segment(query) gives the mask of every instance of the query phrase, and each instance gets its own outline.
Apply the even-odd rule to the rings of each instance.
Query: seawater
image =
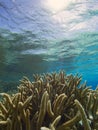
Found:
[[[83,81],[87,80],[87,85],[95,89],[98,83],[98,4],[97,0],[72,0],[64,7],[59,10],[53,10],[54,6],[51,8],[45,4],[45,0],[27,1],[29,0],[6,0],[5,2],[2,0],[0,2],[0,83],[1,91],[8,91],[15,88],[12,87],[18,85],[18,82],[24,75],[32,79],[32,75],[37,73],[41,74],[49,72],[54,72],[54,71],[58,72],[60,70],[64,70],[68,74],[72,73],[73,74],[79,73],[82,77]],[[66,0],[65,1],[64,5],[66,4]]]

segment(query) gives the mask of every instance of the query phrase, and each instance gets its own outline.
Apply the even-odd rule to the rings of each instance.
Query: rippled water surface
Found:
[[[31,77],[33,73],[44,73],[49,72],[58,71],[62,69],[66,71],[66,73],[74,73],[72,74],[78,73],[83,76],[83,81],[87,79],[87,84],[93,86],[94,89],[98,83],[98,0],[61,0],[61,3],[57,0],[4,0],[0,0],[0,83],[6,84],[9,82],[17,82],[21,79],[23,75]]]

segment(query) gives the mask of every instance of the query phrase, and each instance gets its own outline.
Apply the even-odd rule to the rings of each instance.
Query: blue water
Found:
[[[0,82],[6,83],[9,82],[18,82],[23,76],[23,75],[27,76],[31,79],[33,73],[42,73],[58,71],[63,68],[67,74],[71,73],[74,74],[78,73],[82,75],[83,81],[87,80],[87,85],[95,89],[98,83],[98,0],[69,0],[69,2],[66,0],[61,0],[61,4],[57,0],[45,0],[6,0],[0,0]],[[8,89],[11,90],[10,86]]]

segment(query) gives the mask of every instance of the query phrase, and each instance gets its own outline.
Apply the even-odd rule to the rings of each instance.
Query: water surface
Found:
[[[17,82],[21,79],[23,75],[27,76],[31,78],[33,73],[43,73],[57,71],[61,69],[65,70],[66,73],[74,73],[72,74],[78,73],[83,76],[83,81],[87,80],[87,85],[92,86],[95,88],[98,83],[98,4],[97,0],[71,0],[68,2],[67,0],[63,0],[64,4],[61,3],[61,7],[58,2],[58,6],[54,7],[53,2],[49,3],[49,0],[5,0],[7,1],[0,0],[0,78],[1,82],[5,83],[12,82]],[[55,3],[59,0],[54,0]]]

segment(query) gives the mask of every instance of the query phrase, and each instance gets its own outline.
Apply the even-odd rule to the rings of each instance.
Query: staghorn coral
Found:
[[[18,87],[18,91],[17,93],[12,95],[8,95],[7,93],[1,93],[1,96],[3,96],[3,100],[0,103],[0,130],[98,130],[98,105],[97,107],[98,101],[98,88],[95,89],[97,90],[91,90],[89,86],[87,88],[86,83],[82,84],[80,84],[81,78],[81,76],[66,75],[62,70],[61,72],[57,73],[38,75],[34,75],[34,80],[32,83],[27,77],[23,77],[19,86]]]

